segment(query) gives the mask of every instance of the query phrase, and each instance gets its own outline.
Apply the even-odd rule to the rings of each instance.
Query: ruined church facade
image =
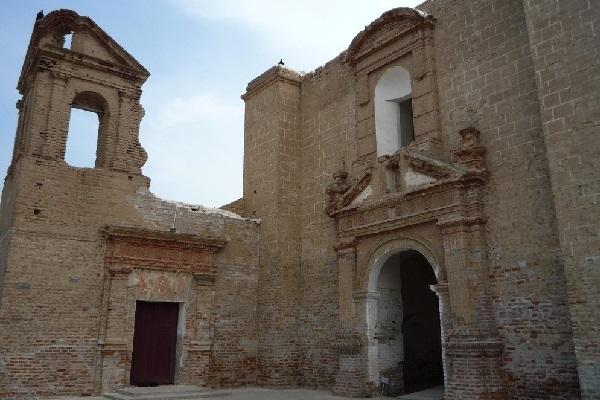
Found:
[[[356,36],[339,56],[314,71],[304,74],[278,64],[249,83],[244,96],[244,197],[218,210],[160,200],[149,192],[149,179],[140,173],[147,156],[138,140],[141,87],[149,73],[90,19],[62,9],[37,20],[18,85],[22,97],[13,157],[3,190],[0,229],[0,396],[96,394],[129,384],[182,383],[221,387],[247,385],[326,388],[345,396],[368,396],[384,378],[394,395],[443,386],[444,399],[600,399],[600,251],[598,194],[600,146],[594,138],[600,120],[599,5],[586,1],[465,1],[429,0],[416,9],[398,8],[385,12]],[[73,168],[63,161],[70,108],[88,109],[100,115],[96,168]],[[155,345],[167,362],[153,362],[142,355],[159,320],[162,337]],[[71,48],[63,48],[64,35],[73,32]]]

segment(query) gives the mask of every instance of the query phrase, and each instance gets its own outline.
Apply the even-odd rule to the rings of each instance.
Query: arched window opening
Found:
[[[71,104],[70,117],[65,154],[65,160],[70,166],[90,168],[99,166],[100,160],[100,145],[103,135],[106,123],[106,104],[103,98],[96,93],[88,92],[84,92],[77,95]]]
[[[375,122],[377,146],[377,156],[393,154],[401,148],[406,146],[414,140],[414,136],[411,81],[408,71],[401,67],[397,66],[388,69],[379,80],[375,89]]]

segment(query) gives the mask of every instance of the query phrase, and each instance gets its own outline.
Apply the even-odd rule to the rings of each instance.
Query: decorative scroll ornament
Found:
[[[457,176],[461,171],[452,165],[432,158],[420,153],[412,152],[406,152],[405,157],[408,162],[408,164],[414,171],[439,180],[449,178],[453,176]]]
[[[460,131],[461,141],[460,147],[452,152],[457,159],[451,163],[433,158],[429,155],[410,148],[404,148],[392,155],[381,157],[377,160],[374,167],[365,172],[361,178],[348,184],[348,174],[343,167],[333,174],[334,181],[327,187],[328,201],[326,212],[332,218],[342,211],[348,211],[362,207],[377,207],[378,202],[384,201],[388,203],[396,201],[401,202],[404,195],[425,191],[434,186],[453,185],[459,183],[472,182],[486,183],[488,176],[484,156],[487,150],[480,144],[480,134],[477,129],[470,127]],[[387,191],[382,192],[379,180],[384,171]]]

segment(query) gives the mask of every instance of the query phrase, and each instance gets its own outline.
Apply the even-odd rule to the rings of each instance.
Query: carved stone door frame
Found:
[[[128,384],[132,358],[135,309],[136,301],[177,302],[181,304],[180,309],[177,344],[177,362],[175,370],[175,383],[201,383],[206,381],[212,342],[212,307],[214,296],[214,280],[217,272],[212,256],[225,245],[227,241],[216,238],[204,238],[195,235],[152,231],[143,229],[123,227],[107,227],[103,233],[106,239],[105,262],[105,274],[101,317],[99,329],[98,386],[101,393]],[[193,373],[205,375],[192,377]]]
[[[438,283],[431,288],[439,297],[446,399],[504,399],[505,395],[502,386],[500,362],[502,347],[491,311],[491,302],[487,280],[487,249],[482,197],[487,178],[483,157],[485,151],[479,144],[479,131],[471,128],[461,131],[462,147],[455,151],[457,163],[449,164],[405,148],[375,165],[371,171],[354,185],[346,184],[341,172],[336,173],[337,180],[329,188],[330,203],[327,209],[330,216],[335,219],[337,230],[340,326],[338,337],[339,367],[334,390],[338,393],[353,396],[369,395],[377,384],[377,370],[373,365],[372,323],[367,316],[374,314],[368,311],[377,305],[377,294],[373,286],[379,270],[390,254],[404,250],[416,250],[425,256],[435,271]],[[378,191],[372,176],[392,175],[384,181],[395,183]],[[407,171],[423,177],[416,186],[405,179]],[[360,195],[370,186],[376,188],[370,198]],[[351,383],[360,375],[361,384]],[[468,383],[471,392],[465,392]]]

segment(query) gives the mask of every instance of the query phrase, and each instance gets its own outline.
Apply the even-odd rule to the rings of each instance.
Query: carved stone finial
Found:
[[[457,161],[461,164],[465,165],[467,170],[471,172],[483,172],[486,170],[485,165],[484,155],[486,151],[484,147],[480,143],[480,132],[476,129],[472,127],[468,127],[459,131],[462,141],[462,146],[453,153],[457,156]]]
[[[339,207],[343,194],[347,192],[351,185],[347,182],[348,174],[345,169],[345,164],[344,160],[342,160],[340,168],[333,173],[333,182],[328,185],[326,189],[326,192],[328,196],[328,203],[326,209],[327,213],[329,214]]]

